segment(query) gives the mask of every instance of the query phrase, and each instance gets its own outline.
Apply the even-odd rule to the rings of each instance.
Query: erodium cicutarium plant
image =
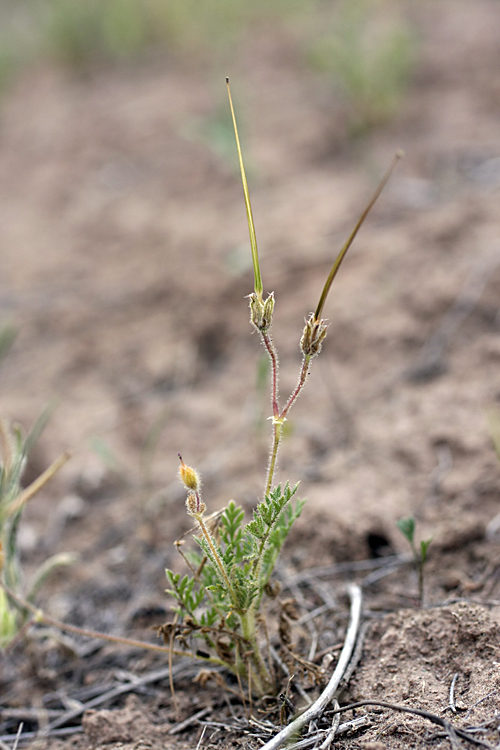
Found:
[[[331,286],[342,262],[357,233],[385,185],[401,153],[396,156],[333,264],[315,310],[306,320],[299,342],[302,360],[296,386],[285,401],[280,400],[278,389],[279,361],[271,333],[275,304],[274,292],[264,294],[251,205],[233,106],[227,80],[229,100],[234,127],[250,237],[254,276],[254,290],[249,294],[250,322],[259,335],[270,362],[271,445],[262,499],[256,504],[251,521],[245,522],[243,509],[231,501],[220,513],[208,514],[199,474],[180,458],[180,478],[187,491],[186,510],[194,522],[197,551],[185,553],[177,543],[189,571],[184,575],[167,570],[169,593],[176,601],[174,620],[161,627],[160,632],[174,652],[183,651],[205,663],[227,669],[256,696],[276,693],[279,683],[273,661],[269,628],[264,612],[264,600],[277,596],[277,587],[273,583],[272,574],[286,538],[302,510],[305,501],[296,498],[298,485],[273,484],[285,420],[304,388],[312,362],[320,353],[327,331],[327,324],[322,315]]]

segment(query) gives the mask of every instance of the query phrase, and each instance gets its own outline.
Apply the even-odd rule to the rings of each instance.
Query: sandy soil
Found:
[[[280,354],[282,394],[294,387],[300,361],[298,343],[304,317],[315,307],[330,264],[396,149],[403,148],[407,155],[348,256],[325,310],[331,325],[321,358],[315,361],[306,392],[292,413],[278,478],[299,481],[308,503],[284,557],[285,574],[408,550],[394,521],[413,513],[421,538],[433,537],[426,581],[427,610],[415,610],[416,582],[410,565],[377,582],[354,570],[326,575],[340,610],[322,625],[341,642],[346,624],[345,580],[364,580],[368,630],[362,659],[346,691],[346,701],[372,698],[423,708],[466,725],[485,725],[481,739],[499,742],[494,716],[499,708],[499,511],[500,466],[493,447],[488,420],[500,401],[500,252],[498,200],[500,181],[499,5],[492,0],[421,2],[412,17],[420,36],[419,60],[408,95],[393,121],[354,143],[347,138],[345,108],[304,64],[293,37],[266,28],[248,40],[231,76],[242,121],[265,288],[276,292],[275,339]],[[28,508],[21,539],[28,572],[53,551],[77,551],[81,562],[50,579],[43,605],[52,615],[87,627],[151,638],[146,627],[166,619],[164,567],[178,565],[172,542],[189,527],[177,478],[178,451],[203,474],[206,500],[213,511],[233,498],[250,510],[262,489],[267,452],[267,396],[256,387],[261,350],[249,327],[246,296],[253,288],[241,186],[233,165],[191,135],[196,118],[211,117],[225,94],[223,78],[216,92],[195,67],[157,63],[131,69],[108,69],[81,80],[49,67],[25,73],[2,103],[0,137],[0,315],[19,331],[13,348],[0,365],[0,412],[29,427],[51,398],[59,402],[28,469],[31,478],[69,446],[75,455],[53,484]],[[206,707],[209,719],[229,715],[216,689],[192,687],[190,675],[178,678],[179,712],[174,711],[167,684],[84,716],[84,732],[66,740],[35,741],[33,748],[195,748],[202,730],[196,720],[178,735],[167,734],[175,724]],[[43,649],[33,640],[6,659],[3,705],[7,708],[42,708],[45,694],[114,679],[125,669],[138,673],[163,664],[136,652],[119,655],[110,647],[68,668],[60,647],[48,638]],[[369,725],[336,742],[341,748],[449,747],[448,738],[419,718],[369,711]],[[202,747],[259,747],[260,739],[211,727]],[[456,673],[456,715],[448,709],[450,685]],[[4,715],[4,731],[14,732],[18,722]],[[25,730],[37,730],[39,717],[25,720]]]

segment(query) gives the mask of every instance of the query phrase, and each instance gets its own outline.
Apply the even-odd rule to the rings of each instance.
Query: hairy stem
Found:
[[[278,453],[283,431],[283,425],[286,419],[286,416],[298,398],[306,382],[312,357],[308,354],[303,357],[301,368],[297,385],[280,413],[277,398],[277,385],[274,384],[277,379],[277,374],[278,360],[273,346],[274,358],[269,354],[273,367],[273,439],[268,468],[265,494],[268,495],[272,488]],[[267,348],[266,337],[262,337]]]
[[[250,660],[246,662],[246,670],[251,673],[246,678],[253,684],[255,691],[263,696],[272,686],[273,681],[268,668],[261,654],[261,650],[256,635],[256,628],[255,611],[251,608],[244,613],[240,615],[243,636],[249,644]],[[252,662],[255,668],[250,670]]]
[[[227,591],[230,596],[232,605],[237,612],[239,608],[239,602],[230,580],[226,569],[217,549],[216,545],[210,532],[206,526],[201,515],[199,514],[193,514],[199,526],[203,536],[208,545],[213,556],[213,558],[222,577]]]
[[[271,362],[271,398],[273,413],[273,417],[276,418],[279,416],[278,387],[279,362],[277,352],[273,341],[269,334],[261,331],[261,335],[264,346],[265,347]]]
[[[278,452],[282,434],[283,421],[282,421],[279,407],[278,392],[279,360],[273,340],[267,331],[260,331],[263,344],[268,354],[271,364],[271,398],[273,414],[272,418],[273,422],[273,439],[268,468],[266,483],[265,495],[269,494],[271,489],[275,470]]]
[[[312,358],[311,355],[304,355],[302,362],[298,383],[288,400],[280,415],[283,420],[298,398],[306,382],[309,371],[310,362]]]
[[[266,484],[265,495],[269,494],[272,487],[274,474],[276,466],[278,452],[282,436],[283,427],[284,421],[280,418],[273,418],[273,442],[269,462]]]

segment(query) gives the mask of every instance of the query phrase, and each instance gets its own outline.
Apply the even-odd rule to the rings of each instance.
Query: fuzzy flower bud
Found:
[[[203,515],[206,509],[206,505],[200,498],[197,494],[193,493],[189,493],[186,499],[186,508],[188,515],[194,516],[199,515]]]
[[[300,342],[300,347],[302,352],[306,356],[314,357],[320,353],[323,341],[327,333],[327,327],[324,320],[315,318],[314,314],[312,314],[306,322]]]
[[[254,293],[249,295],[251,316],[251,322],[259,331],[264,332],[268,330],[271,327],[275,301],[274,298],[274,293],[270,293],[265,301],[263,303],[256,294]]]
[[[179,457],[181,464],[179,471],[179,475],[182,482],[188,490],[199,491],[201,484],[200,478],[196,470],[188,466],[183,462],[182,458],[179,453]]]

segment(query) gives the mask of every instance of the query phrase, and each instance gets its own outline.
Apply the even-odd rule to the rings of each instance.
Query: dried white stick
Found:
[[[450,687],[449,696],[449,704],[448,706],[455,715],[457,712],[455,702],[455,687],[457,680],[459,676],[459,673],[455,673]]]
[[[352,584],[346,588],[351,600],[350,619],[343,648],[333,674],[327,686],[317,700],[303,713],[283,729],[274,737],[262,746],[260,750],[277,750],[285,741],[298,732],[308,723],[319,716],[332,700],[348,665],[352,655],[356,641],[360,624],[362,600],[362,593],[359,586]]]
[[[332,725],[331,729],[328,731],[326,736],[323,742],[320,746],[319,750],[329,750],[340,724],[340,714],[335,714],[333,718]],[[335,709],[339,708],[338,700],[334,699],[334,707]]]

